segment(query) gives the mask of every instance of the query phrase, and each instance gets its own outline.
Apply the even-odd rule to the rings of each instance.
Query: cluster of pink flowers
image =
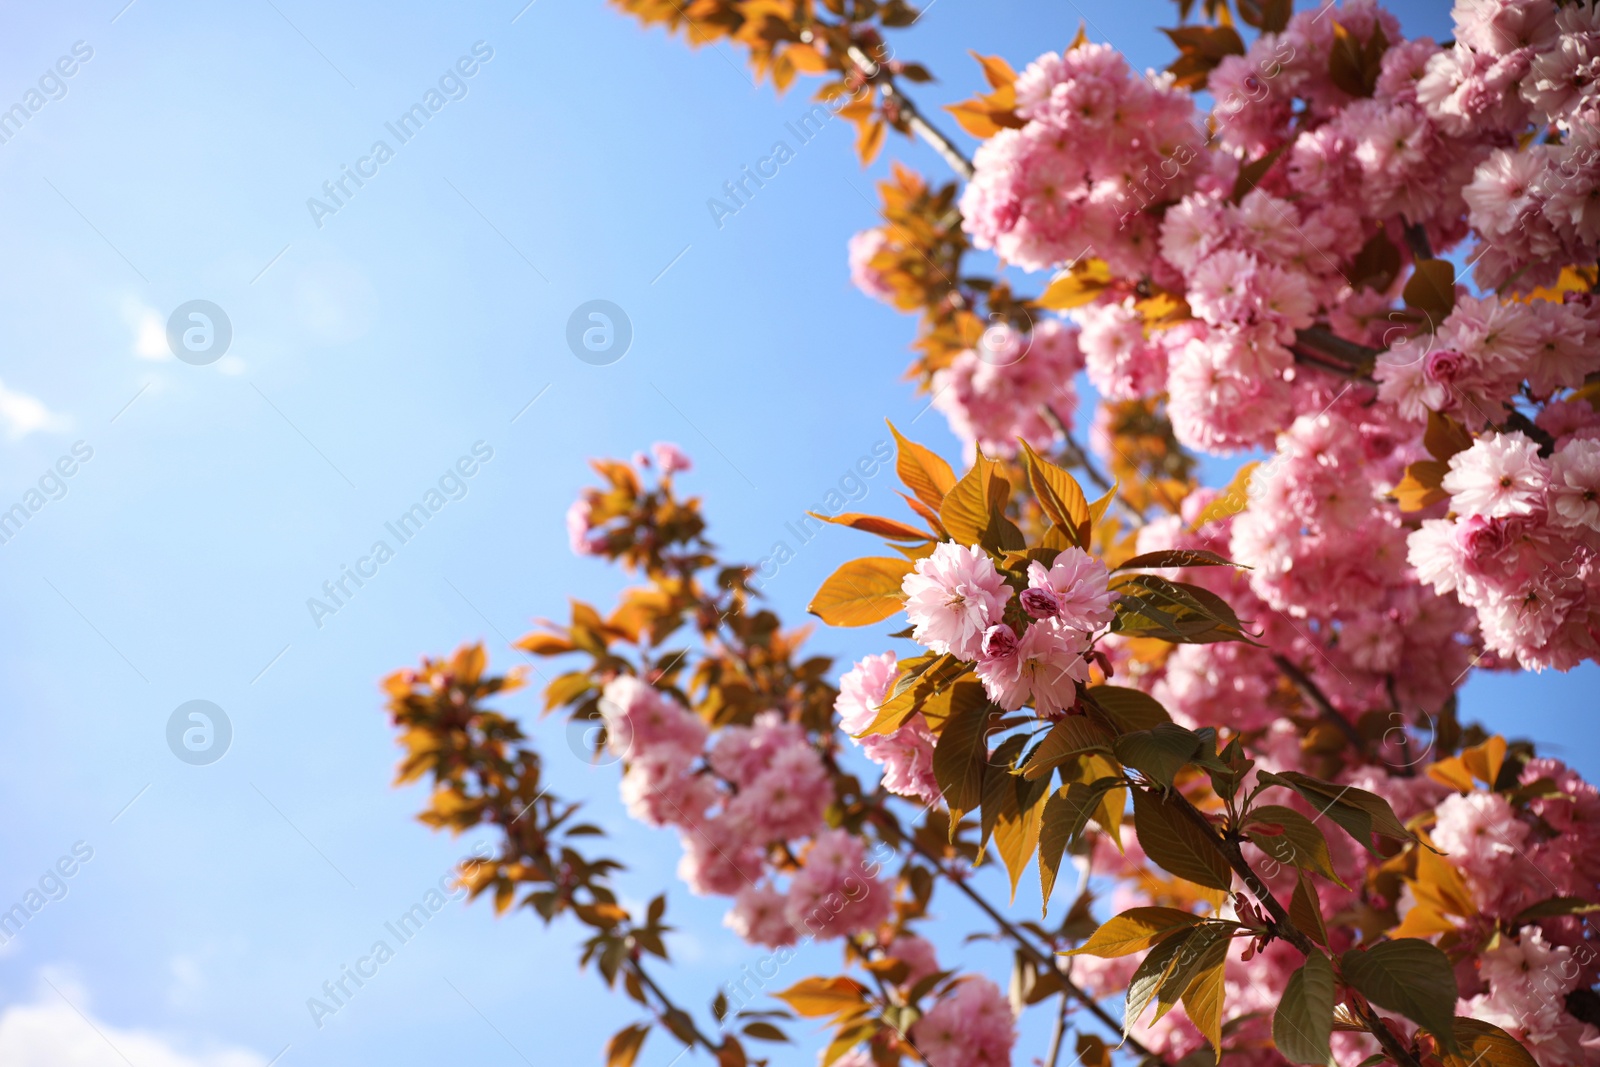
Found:
[[[1595,633],[1600,632],[1600,436],[1562,438],[1547,459],[1536,442],[1520,432],[1479,437],[1471,447],[1451,457],[1442,488],[1450,494],[1450,517],[1425,520],[1409,540],[1410,558],[1420,577],[1442,593],[1453,593],[1476,610],[1486,646],[1503,656],[1514,657],[1525,667],[1567,669],[1600,653]]]
[[[892,913],[891,892],[878,878],[878,865],[869,861],[861,838],[825,826],[824,814],[834,795],[829,771],[801,728],[771,711],[758,716],[751,726],[727,726],[713,734],[703,721],[670,696],[632,676],[623,675],[606,684],[600,704],[608,751],[627,765],[619,788],[630,815],[650,826],[672,826],[681,830],[684,853],[678,873],[693,892],[736,897],[727,924],[748,941],[773,947],[791,945],[803,937],[834,938],[878,928]],[[787,871],[787,889],[778,888],[779,871]],[[799,867],[791,870],[789,861],[798,848]]]
[[[1557,760],[1535,759],[1524,768],[1519,782],[1537,795],[1520,811],[1498,793],[1450,794],[1438,807],[1431,838],[1460,872],[1481,918],[1464,922],[1469,936],[1485,919],[1513,923],[1524,909],[1552,897],[1565,897],[1592,904],[1600,903],[1600,791]],[[1600,959],[1582,915],[1558,915],[1523,921],[1514,938],[1502,938],[1482,954],[1477,969],[1461,983],[1461,1013],[1493,1023],[1522,1039],[1543,1065],[1587,1063],[1600,1059],[1600,1029],[1564,1011],[1567,994],[1600,981]]]
[[[992,981],[980,977],[969,977],[959,983],[910,1029],[910,1037],[918,1052],[930,1067],[1010,1067],[1012,1047],[1017,1038],[1014,1016],[1006,998]]]
[[[950,366],[934,373],[932,406],[945,414],[954,433],[968,445],[969,460],[974,446],[991,456],[1014,456],[1018,451],[1018,438],[1026,440],[1035,449],[1053,449],[1060,436],[1045,409],[1055,412],[1069,429],[1078,401],[1072,378],[1084,363],[1078,347],[1078,330],[1046,318],[1025,334],[1003,323],[986,329],[977,348],[960,352]]]
[[[1041,715],[1058,715],[1077,703],[1077,685],[1087,680],[1092,635],[1113,618],[1107,571],[1103,563],[1077,548],[1063,549],[1049,568],[1036,561],[1029,565],[1028,586],[1018,598],[1023,617],[1016,626],[1004,618],[1013,593],[982,548],[946,542],[918,562],[902,583],[913,639],[935,653],[973,661],[990,699],[1008,711],[1031,703]]]
[[[610,546],[602,523],[594,522],[594,507],[601,494],[600,490],[591,488],[585,490],[569,507],[564,518],[571,552],[580,556],[604,555]],[[692,463],[688,455],[677,445],[669,442],[657,442],[651,446],[650,453],[638,452],[633,458],[634,464],[641,470],[649,470],[653,462],[663,478],[692,469]]]
[[[898,672],[896,656],[890,652],[865,657],[841,677],[835,708],[840,718],[840,727],[863,751],[866,756],[883,769],[882,784],[887,791],[932,805],[940,799],[941,793],[931,768],[935,737],[920,711],[890,735],[879,734],[856,738],[872,724],[879,708],[888,697]]]
[[[1011,1053],[1018,1036],[1011,1004],[995,984],[982,976],[967,976],[951,983],[939,994],[936,1002],[906,1035],[922,1061],[933,1067],[1010,1067]],[[906,966],[906,976],[896,984],[903,990],[909,990],[924,978],[939,971],[934,946],[916,935],[900,934],[888,947],[888,953]],[[873,1067],[877,1062],[869,1051],[858,1048],[833,1061],[834,1067]]]
[[[1167,75],[1134,75],[1123,57],[1108,45],[1095,44],[1042,56],[1021,73],[1015,84],[1018,114],[1026,123],[1021,129],[1005,129],[980,146],[974,158],[975,173],[959,204],[976,247],[995,250],[1003,259],[1028,269],[1040,269],[1073,259],[1090,249],[1120,273],[1137,274],[1149,269],[1154,259],[1155,223],[1140,212],[1150,197],[1139,184],[1163,188],[1166,198],[1187,188],[1193,178],[1184,168],[1198,153],[1200,143],[1190,94],[1174,89]]]
[[[1078,687],[1088,681],[1092,638],[1114,618],[1105,564],[1078,548],[1063,549],[1048,568],[1036,561],[1029,565],[1027,588],[1018,596],[1014,622],[1005,618],[1014,593],[982,548],[946,542],[916,564],[903,581],[907,615],[913,626],[913,638],[935,654],[949,654],[972,662],[989,698],[1007,711],[1030,705],[1043,717],[1059,716],[1078,703]],[[931,767],[935,738],[920,712],[892,733],[869,735],[856,740],[868,758],[883,768],[882,784],[887,791],[934,805],[942,796]],[[842,676],[835,706],[843,731],[854,739],[870,727],[891,691],[899,669],[894,653],[866,656]]]

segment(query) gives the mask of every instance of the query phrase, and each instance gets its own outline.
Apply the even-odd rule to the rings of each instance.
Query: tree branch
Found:
[[[1323,360],[1353,369],[1357,369],[1379,356],[1383,351],[1339,337],[1326,327],[1314,326],[1297,332],[1295,346]]]
[[[1354,725],[1345,717],[1320,688],[1306,673],[1280,653],[1273,653],[1272,658],[1281,673],[1292,683],[1305,699],[1317,709],[1321,717],[1340,729],[1349,742],[1360,752],[1365,752],[1365,741]]]
[[[1249,865],[1236,838],[1218,834],[1217,829],[1204,814],[1179,792],[1175,790],[1171,792],[1181,812],[1206,830],[1206,837],[1213,842],[1235,872],[1271,917],[1272,932],[1306,956],[1321,952],[1309,938],[1295,926],[1287,911]],[[1356,1011],[1357,1016],[1380,1044],[1388,1055],[1404,1067],[1421,1067],[1419,1060],[1400,1044],[1384,1022],[1370,1011]]]
[[[848,51],[849,57],[866,80],[877,86],[887,102],[892,101],[909,128],[928,144],[965,180],[970,180],[974,172],[973,165],[949,138],[925,118],[913,100],[900,90],[888,70],[872,58],[859,46],[851,45]]]
[[[714,1043],[701,1031],[690,1014],[677,1006],[659,986],[644,968],[641,961],[630,954],[626,962],[630,970],[640,981],[661,1002],[660,1022],[675,1036],[683,1037],[669,1019],[680,1019],[695,1041],[712,1054],[717,1055],[721,1047],[720,1043]]]

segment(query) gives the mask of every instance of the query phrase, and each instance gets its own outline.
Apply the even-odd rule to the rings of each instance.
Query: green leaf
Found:
[[[1196,931],[1191,929],[1166,939],[1154,947],[1141,963],[1130,980],[1125,1003],[1124,1036],[1129,1034],[1140,1017],[1178,964],[1183,946]]]
[[[615,1033],[608,1043],[606,1051],[606,1067],[632,1067],[650,1030],[648,1025],[635,1024]]]
[[[1140,554],[1120,564],[1115,570],[1156,569],[1181,568],[1203,566],[1228,566],[1237,567],[1241,566],[1211,551],[1192,549],[1171,549]]]
[[[1286,771],[1280,774],[1264,772],[1257,777],[1260,782],[1291,787],[1317,809],[1320,817],[1324,814],[1346,830],[1356,841],[1375,854],[1376,850],[1371,843],[1371,835],[1375,832],[1399,841],[1413,841],[1414,837],[1397,818],[1387,801],[1373,793],[1353,787],[1326,782],[1298,772]]]
[[[1113,738],[1085,716],[1071,715],[1058,721],[1028,758],[1023,767],[1023,776],[1030,780],[1044,776],[1069,759],[1087,752],[1112,753]]]
[[[1162,907],[1138,907],[1119,914],[1100,926],[1082,946],[1061,954],[1069,956],[1083,954],[1104,958],[1125,956],[1163,942],[1173,935],[1196,927],[1204,921],[1201,917],[1178,909]]]
[[[950,466],[944,459],[925,447],[903,437],[891,422],[889,426],[898,446],[896,468],[901,481],[925,504],[937,512],[945,496],[957,481]]]
[[[1106,778],[1087,785],[1080,782],[1069,783],[1048,797],[1042,817],[1039,847],[1042,904],[1046,915],[1049,901],[1067,845],[1081,834],[1107,792],[1122,783],[1118,778]]]
[[[1600,912],[1600,905],[1578,897],[1557,896],[1536,903],[1522,910],[1510,922],[1510,926],[1514,929],[1541,918],[1571,915],[1581,915]]]
[[[1220,848],[1221,842],[1217,835],[1194,822],[1177,807],[1183,800],[1164,800],[1158,790],[1134,789],[1133,794],[1135,829],[1141,846],[1150,859],[1169,873],[1206,887],[1226,891],[1231,888],[1233,872]]]
[[[1140,771],[1147,777],[1170,789],[1173,785],[1176,773],[1192,760],[1201,749],[1201,738],[1192,731],[1171,722],[1161,724],[1152,729],[1135,731],[1116,738],[1113,747],[1114,754],[1123,765]]]
[[[1273,860],[1322,875],[1343,888],[1347,888],[1334,869],[1325,836],[1315,823],[1294,809],[1279,805],[1262,805],[1252,810],[1243,827],[1246,836]]]
[[[986,755],[985,730],[991,707],[986,701],[982,704],[967,704],[954,712],[937,741],[933,754],[932,765],[936,781],[949,808],[952,835],[963,813],[979,808],[982,798]]]
[[[1108,685],[1092,686],[1085,691],[1091,705],[1117,734],[1152,729],[1171,720],[1170,715],[1158,701],[1142,691],[1127,687]]]
[[[996,462],[983,456],[980,450],[973,466],[945,496],[939,508],[940,522],[955,541],[964,545],[979,545],[991,551],[1024,550],[1027,545],[1018,528],[1005,517],[1004,510],[1010,494],[1010,483],[996,472]]]
[[[1332,1062],[1331,1038],[1333,1019],[1335,983],[1330,961],[1319,952],[1313,952],[1302,967],[1293,973],[1286,985],[1273,1019],[1273,1039],[1280,1054],[1293,1063],[1324,1067]]]
[[[1087,549],[1089,545],[1091,514],[1089,505],[1080,485],[1070,473],[1040,457],[1024,439],[1021,443],[1030,487],[1041,507],[1056,527],[1076,546]]]
[[[1292,923],[1315,942],[1326,947],[1329,941],[1325,923],[1322,915],[1320,901],[1315,887],[1309,877],[1302,873],[1298,878],[1291,900],[1289,915]]]
[[[1376,1005],[1401,1015],[1426,1028],[1448,1049],[1453,1050],[1455,1043],[1453,1028],[1457,989],[1455,973],[1449,958],[1438,948],[1416,937],[1381,942],[1366,949],[1352,949],[1342,954],[1340,964],[1344,979]]]
[[[1227,951],[1234,927],[1228,923],[1205,923],[1198,927],[1187,939],[1177,958],[1177,962],[1158,989],[1157,1006],[1152,1023],[1159,1021],[1180,999],[1195,981],[1208,971],[1225,963]]]

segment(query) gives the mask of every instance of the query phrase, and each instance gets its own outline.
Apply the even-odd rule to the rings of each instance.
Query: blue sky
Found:
[[[729,557],[755,560],[885,435],[884,416],[954,456],[956,443],[901,380],[912,325],[849,289],[843,241],[873,220],[874,178],[853,160],[849,129],[828,127],[719,228],[705,202],[779,140],[808,103],[753,86],[729,49],[691,50],[590,1],[351,4],[67,1],[0,12],[0,109],[41,85],[52,95],[1,148],[0,509],[44,482],[52,498],[0,548],[0,591],[10,636],[0,653],[0,910],[18,900],[63,858],[63,889],[0,953],[0,1047],[25,1064],[241,1067],[430,1062],[450,1055],[493,1063],[597,1063],[604,1038],[635,1015],[592,976],[574,977],[574,928],[453,905],[440,913],[319,1031],[304,1002],[358,957],[468,849],[412,822],[421,795],[388,787],[396,755],[376,681],[419,655],[483,637],[500,666],[534,617],[562,615],[569,594],[609,604],[618,575],[568,554],[560,515],[588,475],[583,459],[673,439],[697,457],[686,485],[704,498]],[[1082,13],[1072,4],[940,0],[896,46],[942,77],[917,93],[929,105],[965,98],[981,86],[968,47],[1022,63],[1071,39]],[[1591,668],[1566,676],[1474,679],[1463,714],[1550,743],[1592,773],[1599,768],[1572,728],[1598,677]],[[674,883],[677,842],[626,822],[615,799],[615,768],[586,768],[555,721],[535,726],[561,791],[587,797],[631,866],[621,885],[639,901]],[[670,889],[679,963],[666,984],[696,1007],[756,955],[719,927],[724,904]],[[463,490],[333,615],[314,621],[305,605],[476,446]],[[1146,66],[1166,61],[1164,1],[1094,6],[1090,31]],[[634,335],[625,358],[603,367],[578,360],[564,342],[573,309],[598,298],[624,308]],[[840,530],[807,544],[766,588],[792,622],[821,578],[863,543]],[[173,309],[196,299],[216,304],[232,325],[228,352],[205,366],[173,360],[164,333]],[[233,736],[220,762],[191,767],[167,749],[168,719],[191,699],[223,708]],[[1005,973],[995,950],[959,947],[970,913],[947,900],[946,955]],[[443,80],[448,103],[403,144],[385,128]],[[844,660],[882,646],[873,633],[824,632],[814,645]],[[306,207],[349,167],[369,175],[331,214]],[[1444,33],[1442,3],[1399,4],[1408,31]],[[932,154],[895,140],[888,151],[943,179]],[[1029,1018],[1019,1057],[1043,1050],[1044,1018]],[[657,1036],[640,1062],[661,1067],[678,1052]],[[892,489],[880,474],[863,505],[888,510]],[[834,965],[832,950],[802,956],[793,975]],[[811,1039],[774,1062],[814,1063]]]

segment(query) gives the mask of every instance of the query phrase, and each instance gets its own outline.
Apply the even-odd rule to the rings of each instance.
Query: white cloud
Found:
[[[126,1067],[129,1062],[145,1067],[265,1067],[266,1057],[245,1049],[225,1048],[201,1052],[180,1052],[168,1039],[147,1030],[117,1028],[93,1016],[83,989],[58,977],[53,979],[55,988],[43,983],[35,1003],[9,1006],[0,1017],[0,1063],[10,1067]]]
[[[131,297],[123,300],[122,315],[134,335],[132,353],[138,357],[151,360],[164,360],[172,358],[166,337],[164,318],[158,311]]]
[[[3,424],[5,436],[11,440],[17,440],[39,430],[53,431],[66,429],[70,424],[66,418],[50,411],[41,400],[28,394],[8,388],[0,381],[0,424]]]

